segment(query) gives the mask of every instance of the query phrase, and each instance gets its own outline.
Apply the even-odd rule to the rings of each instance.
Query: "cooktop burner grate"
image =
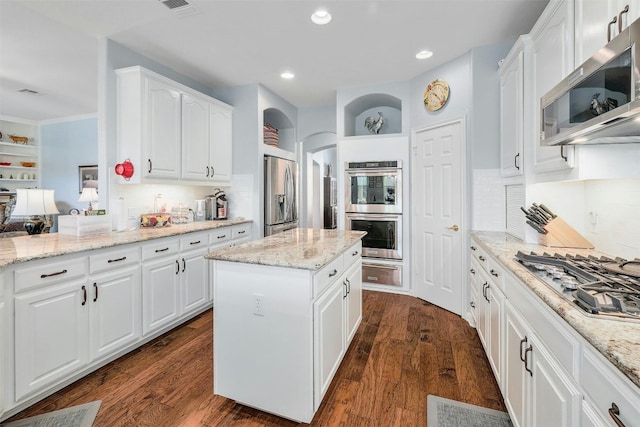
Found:
[[[558,293],[579,307],[585,312],[596,316],[624,320],[640,320],[640,259],[628,260],[620,258],[615,258],[575,255],[565,255],[544,253],[540,255],[533,252],[528,254],[519,251],[515,259]]]

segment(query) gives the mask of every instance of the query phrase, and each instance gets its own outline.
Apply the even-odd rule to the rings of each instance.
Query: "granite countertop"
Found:
[[[24,236],[0,239],[0,268],[13,264],[39,259],[103,248],[111,247],[126,244],[146,241],[159,238],[213,229],[251,222],[251,220],[241,219],[232,219],[223,221],[202,221],[185,224],[175,224],[167,227],[157,228],[141,228],[123,231],[77,237],[72,235],[67,235],[56,233],[48,233],[31,236]]]
[[[482,247],[521,280],[540,298],[635,384],[640,388],[640,322],[629,322],[607,319],[601,319],[588,316],[568,301],[559,295],[517,262],[513,258],[519,249],[526,252],[533,251],[539,253],[546,252],[567,254],[565,253],[588,255],[592,254],[597,256],[606,255],[593,250],[582,250],[566,248],[550,248],[533,244],[527,244],[502,232],[472,232],[471,234]]]
[[[256,240],[240,245],[210,253],[204,257],[209,259],[243,263],[311,270],[318,270],[329,263],[364,236],[367,232],[355,231],[312,229],[294,229]]]

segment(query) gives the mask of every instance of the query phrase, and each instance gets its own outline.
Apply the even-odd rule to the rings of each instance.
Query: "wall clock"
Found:
[[[448,99],[449,95],[449,86],[447,82],[440,79],[436,79],[429,84],[426,89],[424,95],[424,104],[425,108],[429,111],[436,111],[442,108],[446,103]]]

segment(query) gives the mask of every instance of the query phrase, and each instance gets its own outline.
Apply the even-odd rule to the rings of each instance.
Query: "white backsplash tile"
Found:
[[[473,186],[472,189],[472,224],[471,228],[475,230],[494,231],[504,231],[505,217],[505,202],[504,187],[502,181],[500,169],[474,169],[472,175]]]

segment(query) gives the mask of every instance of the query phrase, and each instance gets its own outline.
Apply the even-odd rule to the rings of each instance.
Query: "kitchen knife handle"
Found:
[[[541,204],[539,205],[541,209],[551,216],[552,219],[557,217],[557,215],[553,213],[550,209],[543,204]]]

